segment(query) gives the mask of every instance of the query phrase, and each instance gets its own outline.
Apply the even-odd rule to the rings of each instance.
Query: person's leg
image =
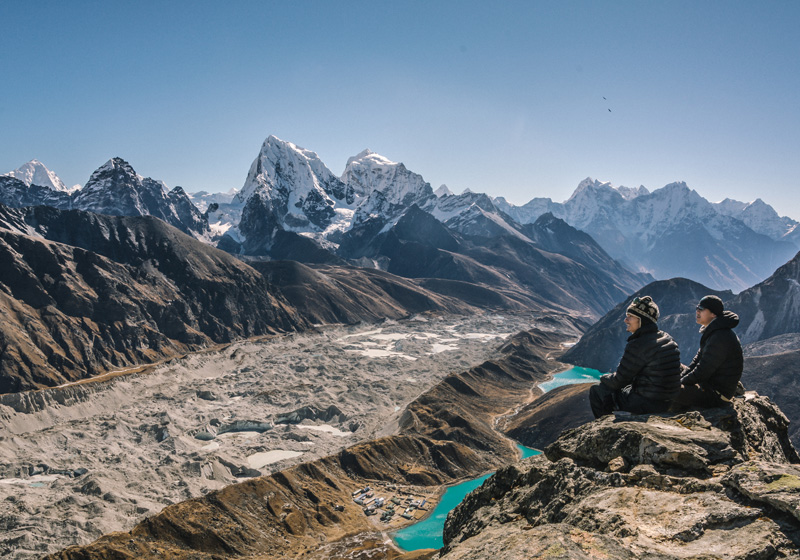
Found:
[[[668,401],[658,401],[646,398],[633,392],[623,390],[617,396],[617,402],[619,409],[635,414],[651,414],[667,412],[670,404]]]
[[[706,390],[697,385],[684,385],[681,389],[673,404],[673,408],[680,410],[686,410],[700,408],[710,408],[722,406],[726,403],[720,399],[717,394]]]
[[[614,398],[615,391],[601,383],[591,386],[589,393],[589,398],[591,409],[596,419],[612,413],[615,407]]]

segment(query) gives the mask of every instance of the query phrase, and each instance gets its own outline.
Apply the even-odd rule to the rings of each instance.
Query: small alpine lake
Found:
[[[419,522],[395,532],[392,536],[397,545],[407,551],[423,549],[440,549],[443,545],[443,530],[445,521],[449,512],[455,508],[469,493],[483,484],[493,473],[488,474],[448,487],[438,504],[430,514]],[[596,370],[579,367],[574,367],[563,372],[556,374],[552,380],[538,385],[546,393],[558,386],[596,381],[603,374]],[[523,459],[531,456],[538,455],[541,451],[529,448],[518,444]]]

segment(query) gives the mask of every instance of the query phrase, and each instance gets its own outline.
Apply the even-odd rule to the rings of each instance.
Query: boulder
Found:
[[[540,455],[499,470],[452,512],[445,525],[443,559],[492,558],[496,560],[535,557],[578,558],[786,558],[800,555],[800,459],[788,439],[788,420],[768,398],[750,394],[747,399],[739,398],[729,407],[688,412],[676,415],[607,416],[564,433]]]

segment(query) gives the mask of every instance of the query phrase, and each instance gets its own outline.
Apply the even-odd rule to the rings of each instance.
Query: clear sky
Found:
[[[0,44],[0,172],[7,172],[35,157],[70,184],[85,183],[93,170],[115,155],[128,160],[139,173],[191,191],[240,188],[263,140],[271,134],[316,152],[335,174],[341,174],[348,158],[367,147],[421,174],[435,189],[444,182],[456,193],[468,188],[521,204],[538,195],[564,201],[585,176],[631,187],[642,184],[652,190],[681,179],[712,202],[728,197],[748,201],[760,197],[784,215],[800,218],[800,1],[502,1],[185,1],[75,1],[2,0]]]

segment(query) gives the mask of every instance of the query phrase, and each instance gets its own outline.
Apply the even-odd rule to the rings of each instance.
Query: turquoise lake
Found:
[[[404,550],[409,551],[429,548],[438,549],[444,545],[442,536],[444,524],[448,513],[458,505],[468,493],[482,485],[482,483],[494,473],[490,473],[485,475],[448,488],[435,508],[428,517],[421,521],[396,532],[393,536],[394,541]],[[588,368],[574,367],[566,371],[555,375],[553,380],[538,385],[546,392],[563,385],[596,381],[602,373]],[[542,452],[518,444],[523,459]]]

